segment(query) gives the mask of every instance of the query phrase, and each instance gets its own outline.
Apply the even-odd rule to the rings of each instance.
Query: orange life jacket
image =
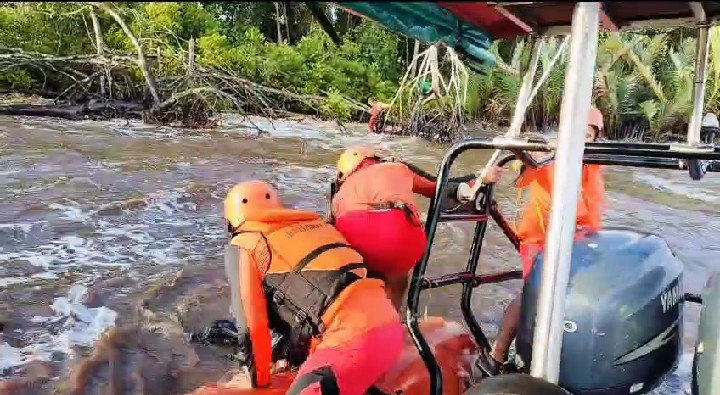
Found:
[[[294,326],[301,326],[314,336],[319,336],[323,331],[325,326],[323,316],[330,305],[339,300],[344,290],[359,280],[367,277],[367,271],[364,266],[362,256],[353,249],[336,229],[322,220],[316,213],[302,210],[276,209],[258,213],[239,227],[231,243],[248,251],[253,251],[255,261],[264,267],[259,268],[270,309],[283,321]],[[260,235],[260,239],[246,236],[251,234]]]
[[[552,163],[537,169],[529,169],[521,174],[516,184],[517,188],[529,188],[529,201],[524,208],[520,225],[516,228],[516,232],[522,243],[531,244],[544,242],[549,222],[554,164]],[[605,189],[601,165],[583,165],[581,190],[577,210],[577,227],[595,231],[600,230],[602,226],[602,216],[606,206],[604,197]]]
[[[253,213],[235,230],[230,244],[226,250],[226,265],[240,265],[240,316],[245,319],[251,343],[252,360],[249,364],[253,386],[266,386],[270,381],[270,369],[272,361],[272,350],[269,329],[286,324],[302,333],[304,339],[322,337],[322,343],[328,346],[355,338],[371,328],[399,319],[391,304],[389,311],[368,311],[368,306],[386,299],[383,280],[368,278],[361,255],[349,246],[339,232],[313,212],[289,209],[271,209]]]

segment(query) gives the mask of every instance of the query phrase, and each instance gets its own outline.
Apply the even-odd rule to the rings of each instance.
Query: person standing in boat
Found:
[[[385,279],[389,296],[398,311],[407,290],[410,272],[423,255],[427,246],[427,239],[414,197],[415,192],[431,199],[435,196],[436,183],[425,176],[415,166],[397,161],[385,161],[378,157],[373,150],[362,147],[353,147],[344,151],[338,160],[336,181],[337,191],[331,201],[330,219],[353,247],[363,255],[366,265],[373,275]],[[500,169],[492,169],[486,177],[486,183],[495,182],[499,177]]]
[[[520,253],[522,261],[523,281],[527,278],[532,268],[535,257],[544,247],[550,215],[551,199],[554,167],[552,163],[540,168],[523,170],[515,183],[517,187],[529,189],[529,200],[523,211],[520,224],[515,231],[520,240]],[[602,174],[602,166],[585,164],[583,167],[581,193],[577,210],[577,228],[592,231],[599,231],[602,226],[602,218],[606,207],[604,178]],[[491,353],[478,359],[478,367],[487,375],[498,374],[502,365],[507,359],[510,345],[515,337],[519,322],[521,310],[521,300],[517,297],[510,305],[504,315],[503,323]],[[586,136],[586,142],[592,142],[602,135],[604,130],[603,114],[596,108],[591,106],[587,128],[583,131]]]
[[[262,181],[249,181],[233,186],[225,200],[225,217],[232,239],[226,248],[225,263],[232,292],[232,308],[239,330],[239,344],[254,388],[268,387],[271,382],[272,348],[270,330],[278,326],[290,325],[312,340],[310,353],[286,394],[361,395],[396,363],[403,349],[405,329],[396,310],[387,298],[383,281],[368,277],[362,256],[352,248],[335,228],[327,223],[315,212],[284,208],[275,188]]]

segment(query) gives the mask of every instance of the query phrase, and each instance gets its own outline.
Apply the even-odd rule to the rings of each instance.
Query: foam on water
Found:
[[[21,349],[15,348],[11,346],[4,342],[0,342],[0,370],[1,370],[21,365],[24,363],[24,357]]]
[[[691,394],[690,382],[687,378],[691,376],[693,355],[692,353],[684,353],[679,357],[677,368],[667,376],[665,381],[664,381],[655,389],[648,394],[652,395],[679,394]]]
[[[51,262],[52,262],[52,257],[47,256],[40,251],[24,250],[20,252],[6,253],[0,254],[0,261],[24,260],[28,262],[33,266],[42,267],[48,270]]]
[[[56,313],[56,317],[66,317],[67,319],[64,330],[58,335],[56,340],[63,350],[69,350],[74,346],[78,345],[83,346],[91,346],[103,332],[109,328],[114,326],[117,318],[117,313],[109,308],[103,306],[96,308],[88,308],[83,303],[87,295],[87,288],[81,285],[75,285],[70,288],[67,297],[63,297],[57,298],[51,307]]]
[[[720,202],[720,198],[712,192],[701,187],[699,183],[692,186],[682,184],[650,174],[645,174],[633,173],[633,177],[637,180],[653,187],[656,189],[693,199],[705,202],[713,203]]]
[[[175,140],[183,131],[180,129],[172,128],[164,126],[152,126],[143,124],[137,121],[125,122],[118,123],[110,121],[105,123],[113,133],[134,138],[149,137],[158,140]]]
[[[0,224],[0,232],[4,229],[9,229],[15,231],[19,230],[21,231],[25,234],[29,233],[31,231],[32,227],[35,223],[3,223],[5,224]]]
[[[60,212],[61,217],[70,221],[83,222],[90,220],[91,216],[91,212],[84,212],[79,206],[76,202],[69,201],[74,205],[69,205],[57,203],[52,203],[48,206],[49,208]]]
[[[18,170],[2,170],[4,171],[0,171],[0,177],[5,177],[14,174],[20,173],[20,171]]]
[[[406,148],[419,140],[415,137],[402,137],[379,134],[366,134],[367,125],[351,123],[341,125],[333,121],[310,121],[276,120],[272,121],[259,117],[241,117],[229,115],[224,117],[224,124],[230,132],[244,135],[257,135],[256,127],[269,132],[272,139],[285,138],[302,138],[310,147],[317,147],[323,150],[340,150],[352,145],[371,145],[380,150],[386,150],[394,152],[406,150]],[[255,125],[249,125],[250,121]]]
[[[50,280],[51,279],[56,279],[60,278],[54,273],[50,272],[41,272],[31,276],[31,278],[38,279]]]
[[[5,287],[10,285],[31,282],[35,279],[47,280],[56,279],[59,277],[51,272],[40,272],[30,276],[22,277],[0,277],[0,287]]]
[[[335,176],[335,170],[333,166],[310,167],[291,165],[287,165],[278,167],[276,172],[269,180],[277,186],[286,204],[299,209],[315,210],[324,212],[326,208],[325,196],[329,193],[329,186],[330,180]],[[321,196],[323,199],[307,199],[308,191],[313,191],[312,195]]]
[[[27,278],[13,277],[1,277],[0,280],[0,287],[5,287],[9,285],[27,282],[28,280]]]
[[[99,337],[108,329],[114,326],[117,318],[116,312],[104,306],[93,308],[89,308],[83,304],[88,292],[87,288],[78,284],[69,289],[67,296],[56,298],[51,307],[56,314],[49,317],[35,316],[31,318],[31,322],[44,325],[62,322],[59,332],[53,335],[43,330],[35,329],[27,330],[23,334],[29,344],[24,347],[13,347],[6,343],[0,341],[0,370],[19,366],[34,360],[50,361],[54,353],[73,354],[73,348],[77,346],[92,346]]]
[[[192,253],[192,248],[171,237],[172,232],[163,238],[163,230],[193,227],[197,224],[193,213],[197,211],[197,204],[188,198],[188,192],[180,187],[165,191],[149,194],[144,199],[146,203],[139,208],[122,208],[120,217],[109,217],[99,214],[113,204],[122,206],[123,202],[101,205],[98,209],[88,210],[79,203],[66,198],[63,203],[52,203],[47,206],[57,212],[60,220],[93,225],[94,231],[86,237],[75,235],[64,235],[38,246],[0,254],[1,260],[23,260],[52,272],[62,272],[71,267],[84,266],[91,268],[110,265],[125,268],[131,267],[135,262],[166,264],[179,262],[178,252]],[[27,234],[32,230],[33,223],[15,223],[0,225],[0,232],[6,229]],[[222,236],[222,229],[213,230],[206,227],[199,227],[203,237],[214,239]],[[132,243],[123,241],[129,239]]]

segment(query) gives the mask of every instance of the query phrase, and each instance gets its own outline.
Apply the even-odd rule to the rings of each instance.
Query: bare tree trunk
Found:
[[[283,19],[286,29],[286,34],[285,38],[287,39],[287,43],[289,44],[291,43],[291,39],[289,21],[287,15],[287,6],[285,2],[282,2],[283,15]]]
[[[411,62],[415,60],[419,55],[420,49],[420,41],[415,39],[414,43],[413,54]],[[413,67],[412,76],[413,77],[417,76],[418,61],[417,63],[416,61]]]
[[[189,41],[188,48],[188,65],[187,72],[188,76],[190,76],[194,73],[195,65],[195,41],[194,37],[191,37]]]
[[[158,89],[156,81],[151,71],[140,43],[123,19],[120,15],[103,3],[92,2],[87,4],[89,4],[99,8],[108,13],[119,25],[130,40],[137,51],[137,63],[141,70],[146,81],[147,87],[152,97],[154,106],[158,106],[162,102],[158,92]]]
[[[438,96],[440,92],[440,72],[439,57],[438,53],[440,44],[434,44],[431,46],[432,50],[428,53],[429,60],[429,64],[431,72],[432,90],[432,94],[427,97],[426,101],[430,99]]]
[[[105,46],[99,21],[95,12],[91,8],[90,12],[90,16],[92,21],[95,38],[96,52],[99,57],[104,58],[104,52]],[[106,73],[99,76],[100,93],[104,98],[106,95],[106,84],[105,79],[107,74],[109,80],[109,73],[107,67],[105,67]]]
[[[279,2],[274,2],[274,4],[276,12],[276,18],[277,42],[278,44],[282,44],[283,40],[281,21],[281,18]]]

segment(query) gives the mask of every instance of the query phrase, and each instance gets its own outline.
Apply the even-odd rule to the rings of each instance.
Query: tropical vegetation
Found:
[[[97,60],[82,56],[102,53],[104,69],[113,68],[125,57],[134,57],[138,45],[152,62],[152,73],[160,85],[173,87],[170,95],[177,94],[178,86],[197,87],[176,77],[188,74],[189,63],[208,75],[221,73],[225,76],[211,81],[251,81],[256,90],[260,86],[298,98],[322,98],[321,101],[298,100],[286,107],[289,111],[311,113],[343,120],[356,119],[368,116],[362,111],[369,99],[391,101],[412,58],[414,42],[374,24],[324,4],[323,8],[343,41],[337,46],[323,30],[302,2],[204,2],[64,3],[2,2],[0,6],[0,91],[48,96],[64,94],[71,86],[92,85],[93,70],[83,68]],[[610,137],[635,137],[684,132],[691,110],[696,35],[691,29],[680,28],[662,32],[603,34],[600,42],[595,80],[595,102],[604,111]],[[496,41],[493,46],[499,66],[471,73],[465,107],[468,119],[504,123],[510,118],[522,77],[519,71],[529,56],[529,46],[522,40]],[[529,112],[537,127],[550,127],[557,121],[564,81],[565,54],[538,93]],[[718,112],[720,105],[720,30],[711,31],[711,49],[706,111]],[[146,78],[140,65],[125,65],[123,73],[106,75],[116,83],[123,79],[142,83]],[[557,38],[544,45],[538,73],[542,74],[557,50],[561,40]],[[110,84],[118,96],[134,96],[129,84],[123,85],[126,92]],[[77,64],[82,57],[85,66],[59,68],[56,63]],[[243,102],[237,105],[242,111],[253,111]],[[233,93],[225,93],[221,101],[232,100]],[[126,23],[123,27],[116,16]]]

